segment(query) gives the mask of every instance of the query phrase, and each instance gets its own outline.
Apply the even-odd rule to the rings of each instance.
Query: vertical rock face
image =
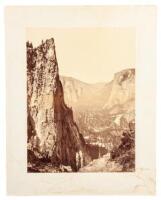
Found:
[[[42,41],[41,45],[36,48],[33,48],[32,44],[28,42],[26,43],[27,51],[27,100],[28,122],[28,148],[34,152],[36,151],[38,156],[42,158],[46,158],[50,159],[53,164],[58,165],[62,164],[71,166],[72,170],[76,171],[88,162],[89,158],[87,154],[84,140],[82,135],[80,134],[77,126],[73,119],[73,114],[72,109],[67,107],[64,100],[63,88],[60,79],[59,81],[58,65],[56,56],[54,39],[52,38],[44,42]]]
[[[128,101],[134,101],[135,97],[135,69],[131,68],[130,69],[126,69],[119,72],[115,74],[112,84],[111,93],[110,91],[109,99],[108,97],[106,104],[105,102],[104,108],[108,108],[110,105],[110,107],[114,106],[118,104],[127,104]],[[133,105],[134,107],[134,104]]]

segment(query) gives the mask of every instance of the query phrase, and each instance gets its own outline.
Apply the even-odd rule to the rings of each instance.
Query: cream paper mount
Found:
[[[156,6],[60,6],[24,6],[8,6],[5,10],[6,44],[6,67],[7,101],[7,195],[60,195],[65,194],[112,195],[155,195],[155,111],[156,81]],[[53,29],[61,30],[76,29],[95,29],[99,28],[104,29],[131,29],[135,34],[135,68],[136,72],[135,83],[136,81],[135,94],[136,129],[135,152],[136,156],[135,163],[135,172],[120,172],[74,173],[27,173],[27,94],[26,53],[26,42],[28,31],[32,29],[42,30]],[[57,46],[58,55],[59,50]]]

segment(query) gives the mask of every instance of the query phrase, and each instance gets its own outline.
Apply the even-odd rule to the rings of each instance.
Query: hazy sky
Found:
[[[44,40],[48,39],[52,37],[55,39],[56,51],[58,62],[60,75],[72,76],[82,81],[90,83],[109,81],[113,78],[114,73],[126,68],[135,68],[135,33],[134,29],[130,28],[57,28],[28,28],[26,36],[27,36],[27,40],[31,41],[35,47],[40,44],[42,39]]]

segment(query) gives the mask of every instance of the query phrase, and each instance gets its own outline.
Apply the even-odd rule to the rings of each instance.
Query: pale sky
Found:
[[[135,30],[132,28],[28,28],[26,36],[29,41],[33,43],[34,47],[35,47],[41,43],[41,40],[45,40],[52,37],[55,39],[56,51],[59,68],[59,74],[76,78],[80,80],[88,83],[105,82],[109,81],[113,79],[113,75],[117,72],[127,68],[135,68]]]

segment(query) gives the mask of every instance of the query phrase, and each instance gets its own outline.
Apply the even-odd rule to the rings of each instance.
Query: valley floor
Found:
[[[110,155],[109,153],[100,158],[96,159],[95,159],[87,165],[80,169],[78,172],[120,172],[122,171],[122,167],[120,164],[110,160]],[[68,172],[72,172],[72,170],[70,166],[63,166],[55,167],[51,165],[53,164],[47,163],[39,163],[39,165],[34,165],[30,163],[28,163],[28,172],[33,173],[37,172],[38,173],[53,173]]]

